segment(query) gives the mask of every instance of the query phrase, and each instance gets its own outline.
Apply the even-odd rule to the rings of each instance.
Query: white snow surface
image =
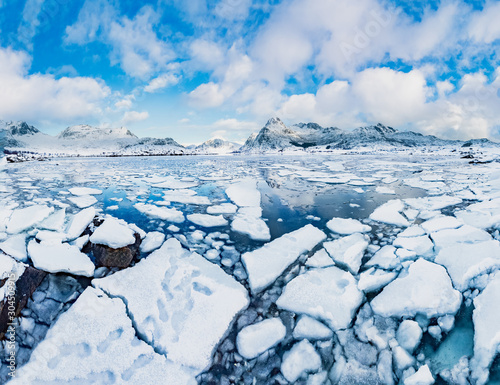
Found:
[[[309,251],[326,238],[326,235],[320,230],[310,224],[299,229],[284,235],[266,244],[262,247],[253,251],[242,254],[242,261],[247,271],[249,278],[249,283],[251,290],[255,293],[262,290],[274,282],[283,272],[287,267],[297,260],[300,255]]]
[[[119,297],[123,299],[138,331],[148,343],[154,346],[155,350],[166,354],[169,359],[176,363],[192,367],[198,373],[210,365],[212,352],[219,341],[228,330],[236,314],[248,306],[249,302],[247,290],[220,268],[199,255],[185,250],[176,239],[170,238],[160,248],[131,268],[125,269],[105,278],[93,280],[93,285],[100,288],[113,297]]]
[[[261,195],[257,188],[257,181],[253,179],[245,179],[235,183],[230,186],[225,190],[226,194],[237,206],[242,207],[260,207],[261,201]]]
[[[98,189],[85,187],[74,187],[69,189],[70,193],[76,196],[93,195],[98,195],[102,194],[102,191]]]
[[[338,264],[347,266],[352,273],[357,274],[360,268],[362,259],[369,244],[369,237],[360,233],[356,233],[330,242],[325,242],[323,245],[332,259]]]
[[[313,340],[319,340],[330,339],[333,335],[333,331],[321,322],[317,320],[306,315],[301,315],[298,320],[293,331],[293,337],[298,340],[304,339]]]
[[[23,208],[14,210],[10,217],[10,220],[8,221],[6,231],[11,234],[19,233],[28,229],[32,227],[46,218],[55,210],[53,208],[46,205],[33,205]]]
[[[84,208],[91,206],[98,202],[97,201],[97,200],[94,196],[90,195],[81,195],[83,196],[79,196],[69,197],[68,200],[70,201],[78,207],[83,209]]]
[[[25,262],[27,261],[26,238],[26,234],[17,234],[9,237],[4,241],[0,243],[0,250],[11,256],[19,261]]]
[[[410,225],[409,221],[400,213],[404,210],[404,205],[402,201],[398,199],[394,199],[387,202],[375,209],[372,214],[370,214],[369,218],[375,221],[394,225],[402,227],[406,227]]]
[[[95,229],[94,233],[90,237],[90,241],[95,244],[105,245],[113,249],[122,248],[135,243],[134,231],[123,221],[112,217],[106,217],[103,223]]]
[[[228,225],[228,221],[221,215],[214,215],[206,214],[196,213],[187,215],[187,219],[191,222],[200,226],[205,227],[215,227],[224,226]]]
[[[239,331],[236,340],[236,344],[239,354],[246,359],[253,359],[279,343],[286,335],[286,328],[283,324],[280,318],[270,318],[245,327]]]
[[[333,218],[326,223],[327,227],[332,231],[339,234],[345,235],[349,235],[355,233],[363,233],[371,231],[371,227],[363,224],[359,221],[355,219],[347,218]]]
[[[151,204],[140,203],[136,203],[134,206],[137,210],[143,213],[148,216],[164,220],[175,223],[181,223],[185,221],[184,215],[182,212],[174,208],[159,207]]]
[[[93,220],[96,214],[96,210],[93,208],[86,208],[73,216],[68,225],[66,229],[67,239],[69,240],[73,240],[81,236],[81,235]]]
[[[262,210],[260,207],[240,207],[231,224],[231,228],[233,231],[248,235],[251,239],[261,241],[269,241],[271,238],[270,230],[265,221],[261,218]]]
[[[311,343],[307,340],[302,340],[294,345],[290,350],[284,353],[281,367],[281,371],[284,377],[291,383],[293,383],[299,379],[303,374],[318,372],[321,368],[321,358]]]
[[[149,232],[143,240],[140,246],[140,251],[144,253],[148,253],[153,251],[157,249],[162,245],[165,240],[165,234],[157,231],[152,231],[154,232]]]

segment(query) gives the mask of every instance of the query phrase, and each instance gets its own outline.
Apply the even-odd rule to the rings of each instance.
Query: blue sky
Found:
[[[171,137],[185,144],[198,143],[215,136],[242,142],[252,132],[258,131],[271,116],[280,116],[288,125],[306,120],[347,129],[379,122],[404,130],[409,129],[446,138],[487,137],[500,140],[500,2],[475,0],[463,1],[299,0],[166,0],[150,1],[112,0],[0,0],[0,120],[24,120],[53,135],[67,126],[84,123],[102,126],[125,126],[140,136]]]

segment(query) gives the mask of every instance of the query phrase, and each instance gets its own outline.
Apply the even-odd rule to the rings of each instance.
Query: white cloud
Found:
[[[490,43],[500,38],[500,25],[499,21],[500,17],[500,3],[493,1],[487,1],[482,12],[476,12],[471,19],[469,26],[469,36],[477,42]]]
[[[37,74],[27,74],[31,64],[31,57],[24,52],[0,48],[0,84],[2,84],[2,91],[0,95],[0,116],[7,120],[28,120],[34,122],[46,121],[53,122],[64,122],[69,120],[97,118],[101,115],[107,98],[110,94],[110,90],[102,81],[87,77],[63,77],[56,79],[53,75]]]
[[[169,86],[177,84],[179,82],[179,78],[175,75],[171,73],[165,73],[151,80],[148,85],[144,86],[144,92],[153,93],[161,90]]]
[[[221,89],[220,85],[212,82],[202,84],[190,93],[190,104],[195,107],[202,108],[219,107],[224,103],[225,97]]]
[[[24,46],[30,50],[34,49],[33,48],[32,38],[36,35],[40,23],[39,16],[43,5],[45,0],[27,0],[24,7],[22,15],[22,19],[20,24],[18,28],[17,40],[24,44]]]
[[[149,118],[149,113],[146,111],[139,112],[137,111],[126,111],[123,116],[123,117],[120,122],[121,125],[125,126],[128,124],[143,121]]]

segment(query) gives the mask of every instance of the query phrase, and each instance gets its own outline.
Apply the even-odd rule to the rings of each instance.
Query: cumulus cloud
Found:
[[[123,116],[123,117],[120,122],[121,125],[126,126],[131,123],[133,123],[143,121],[149,118],[149,113],[146,111],[138,112],[140,111],[126,111]]]
[[[62,77],[57,79],[52,75],[35,73],[29,74],[29,70],[31,63],[31,58],[26,52],[13,50],[9,48],[0,48],[0,84],[2,84],[2,91],[0,95],[0,116],[7,120],[28,120],[34,122],[46,121],[53,122],[71,121],[77,119],[86,119],[99,117],[103,110],[103,105],[110,94],[110,89],[100,80],[87,77]]]
[[[177,84],[179,81],[179,77],[171,73],[165,73],[151,80],[144,88],[144,92],[153,93],[161,90],[169,86]]]

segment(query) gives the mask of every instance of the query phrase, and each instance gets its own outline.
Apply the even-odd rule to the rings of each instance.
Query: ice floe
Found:
[[[70,193],[76,196],[93,195],[98,195],[102,194],[102,191],[98,189],[85,187],[74,187],[69,189]]]
[[[321,357],[316,351],[313,345],[307,340],[302,340],[294,345],[290,350],[284,353],[283,360],[281,367],[281,371],[283,375],[289,382],[293,383],[299,379],[304,374],[318,372],[321,368]]]
[[[327,222],[327,227],[332,231],[339,234],[345,235],[349,235],[355,233],[363,233],[371,231],[371,227],[367,225],[362,224],[362,223],[355,219],[347,218],[333,218]]]
[[[191,222],[197,225],[204,227],[217,227],[224,226],[228,225],[228,221],[221,215],[215,215],[195,213],[196,214],[191,214],[187,215],[187,219]]]
[[[231,229],[236,232],[248,235],[251,239],[261,241],[267,241],[271,239],[271,236],[269,228],[266,223],[261,217],[262,213],[262,209],[259,207],[240,207],[238,210],[231,223]]]
[[[253,359],[279,343],[286,336],[286,328],[279,318],[270,318],[245,327],[241,330],[239,332],[236,339],[236,344],[239,354],[246,359]]]
[[[53,208],[45,205],[34,205],[23,208],[14,210],[11,215],[8,223],[6,227],[6,231],[11,234],[19,233],[25,230],[29,229],[49,216],[54,210]]]
[[[256,180],[250,179],[246,179],[235,183],[228,187],[225,191],[227,195],[237,206],[244,207],[260,207],[261,201],[261,195],[256,186],[257,183]]]
[[[394,225],[404,227],[406,227],[410,225],[409,221],[401,213],[404,209],[404,204],[400,199],[396,199],[387,202],[374,210],[370,215],[369,218],[375,221]]]
[[[325,242],[323,245],[332,259],[339,265],[348,267],[352,273],[357,274],[361,265],[361,262],[365,252],[369,244],[369,237],[360,233],[356,233],[330,242]]]
[[[68,200],[70,201],[78,207],[81,208],[85,208],[93,205],[98,202],[97,201],[97,200],[94,196],[90,195],[85,195],[81,196],[69,197]]]
[[[293,332],[293,337],[298,340],[305,339],[312,340],[321,340],[333,338],[333,334],[332,330],[319,321],[306,315],[301,315],[298,319]]]
[[[0,243],[0,250],[11,256],[19,261],[26,262],[27,260],[26,238],[26,234],[19,234],[17,235],[11,236],[4,241]]]
[[[137,210],[151,217],[157,218],[171,222],[177,223],[181,223],[185,221],[183,212],[173,208],[159,207],[154,205],[142,203],[136,203],[134,206]]]
[[[163,243],[165,239],[165,234],[157,231],[155,231],[147,233],[140,246],[140,251],[144,253],[148,253],[153,251],[159,248]]]
[[[134,231],[122,221],[112,217],[107,217],[102,224],[98,227],[96,229],[90,237],[90,241],[95,244],[104,245],[114,249],[118,249],[135,243]]]

